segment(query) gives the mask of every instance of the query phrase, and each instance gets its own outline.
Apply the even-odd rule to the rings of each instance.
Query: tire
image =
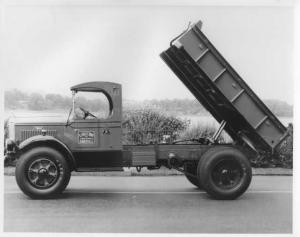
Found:
[[[193,175],[197,176],[197,165],[186,164],[185,166],[185,170],[187,173],[186,172],[185,175],[186,177],[192,184],[200,189],[203,189],[202,185],[200,183],[198,178],[190,175],[188,173],[193,174]]]
[[[243,153],[236,149],[231,147],[218,147],[208,150],[202,157],[198,165],[197,172],[200,182],[203,187],[208,194],[212,197],[216,199],[229,200],[235,199],[244,193],[250,185],[252,177],[252,171],[250,163],[246,156]]]
[[[67,186],[69,182],[71,174],[69,165],[61,153],[54,149],[49,147],[37,147],[29,150],[23,154],[19,158],[16,166],[15,175],[16,180],[19,187],[23,192],[23,193],[32,198],[37,199],[41,199],[52,198],[63,191]]]

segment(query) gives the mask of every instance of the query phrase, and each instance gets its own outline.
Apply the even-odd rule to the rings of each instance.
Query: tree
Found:
[[[5,90],[4,97],[4,104],[5,108],[14,109],[18,108],[22,108],[23,106],[22,102],[28,100],[28,98],[27,94],[16,89],[12,89],[14,90],[6,91]]]
[[[45,101],[42,95],[38,93],[32,93],[29,98],[28,104],[28,108],[32,110],[42,110],[46,108],[45,105]]]

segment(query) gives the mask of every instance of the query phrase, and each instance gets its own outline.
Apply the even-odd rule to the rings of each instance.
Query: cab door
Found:
[[[74,149],[78,149],[83,151],[85,150],[94,151],[101,150],[99,135],[99,120],[97,119],[91,119],[87,120],[75,120],[72,125],[73,129],[74,139],[75,143],[74,145]]]
[[[91,99],[83,99],[81,96],[81,101],[75,101],[71,123],[68,129],[70,138],[73,139],[72,148],[77,164],[77,168],[115,167],[123,167],[122,146],[122,121],[121,86],[118,84],[106,82],[97,82],[77,86],[87,91],[78,91],[78,96],[84,92],[92,95]],[[98,98],[93,95],[104,95],[106,99],[106,104]]]

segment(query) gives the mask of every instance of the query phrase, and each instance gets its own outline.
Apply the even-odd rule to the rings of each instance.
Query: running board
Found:
[[[79,168],[75,171],[80,172],[104,172],[119,171],[124,171],[123,167],[95,167],[97,168],[93,167],[87,167],[85,168]]]

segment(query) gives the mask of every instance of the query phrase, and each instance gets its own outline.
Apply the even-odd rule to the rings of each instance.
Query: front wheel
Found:
[[[252,171],[250,163],[246,156],[238,150],[234,148],[228,147],[218,147],[210,149],[206,152],[200,160],[198,167],[198,174],[201,184],[206,191],[209,195],[216,199],[235,199],[244,193],[247,189],[250,184],[252,177]]]
[[[16,180],[19,187],[25,194],[32,198],[50,198],[60,193],[65,189],[69,182],[70,178],[70,170],[69,166],[67,162],[61,153],[54,149],[49,147],[36,147],[22,154],[17,163],[15,173]]]

